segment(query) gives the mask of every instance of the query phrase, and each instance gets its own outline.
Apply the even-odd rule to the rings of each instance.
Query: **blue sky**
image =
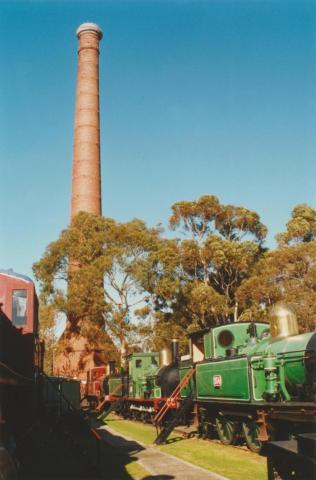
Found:
[[[138,216],[153,225],[159,222],[166,224],[174,201],[195,199],[204,194],[216,194],[222,202],[243,205],[258,212],[269,229],[268,245],[273,246],[273,236],[283,229],[293,207],[298,203],[306,202],[316,207],[315,177],[316,171],[316,3],[311,1],[160,1],[12,1],[0,1],[0,95],[1,221],[0,266],[30,275],[32,263],[40,258],[47,244],[58,237],[60,231],[69,224],[69,214],[77,49],[76,29],[81,22],[90,21],[98,23],[105,33],[101,44],[100,69],[103,214],[124,222]]]

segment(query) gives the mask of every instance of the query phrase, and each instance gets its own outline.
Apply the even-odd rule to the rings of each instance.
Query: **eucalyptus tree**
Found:
[[[293,209],[286,231],[277,235],[278,245],[276,249],[266,253],[257,264],[250,278],[241,285],[237,293],[237,297],[244,308],[243,319],[258,317],[265,318],[271,306],[276,302],[281,300],[292,305],[297,313],[301,331],[307,331],[316,328],[316,211],[308,205],[300,204]]]
[[[117,356],[117,350],[122,353],[126,350],[129,339],[135,332],[135,325],[130,321],[134,310],[146,300],[148,293],[144,290],[146,271],[150,269],[151,253],[157,246],[160,230],[147,228],[143,221],[136,220],[123,224],[118,223],[111,219],[88,213],[80,212],[73,220],[70,226],[62,232],[57,240],[49,244],[42,258],[33,266],[34,274],[40,283],[41,297],[46,305],[51,305],[56,311],[64,313],[67,319],[66,328],[58,345],[60,355],[68,356],[68,364],[71,352],[72,364],[68,369],[74,372],[83,370],[88,351],[105,352],[107,356]]]
[[[156,295],[155,299],[158,320],[156,330],[160,337],[166,336],[169,330],[180,326],[184,332],[208,326],[237,320],[240,313],[236,298],[236,291],[243,281],[248,278],[254,266],[264,251],[263,244],[267,231],[266,227],[261,223],[259,215],[245,207],[221,204],[217,197],[205,195],[194,201],[184,201],[175,203],[171,208],[170,228],[177,233],[177,238],[164,243],[158,251],[160,268],[156,269],[154,286],[152,290]]]

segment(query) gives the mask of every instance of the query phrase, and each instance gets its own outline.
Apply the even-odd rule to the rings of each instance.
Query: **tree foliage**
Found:
[[[308,205],[300,204],[294,208],[286,230],[277,236],[278,248],[268,252],[263,245],[267,232],[258,214],[244,207],[223,204],[214,196],[203,196],[197,200],[177,202],[171,208],[170,226],[177,238],[163,238],[159,228],[149,229],[145,223],[137,219],[127,223],[119,223],[111,219],[81,212],[55,242],[49,245],[40,261],[34,264],[34,273],[40,283],[42,303],[41,308],[42,335],[50,339],[52,312],[63,312],[68,319],[64,340],[69,349],[71,335],[86,337],[88,347],[106,349],[113,358],[118,348],[122,355],[131,349],[161,348],[174,336],[180,339],[183,352],[187,343],[185,334],[193,330],[232,321],[265,318],[269,307],[278,300],[285,300],[297,310],[302,331],[313,328],[316,316],[316,211]]]
[[[68,319],[67,326],[68,331],[78,332],[83,326],[83,321],[100,326],[104,324],[103,315],[107,308],[100,280],[100,271],[105,267],[103,262],[102,253],[105,246],[105,236],[112,230],[114,221],[90,214],[80,213],[74,220],[69,228],[61,232],[59,239],[49,244],[41,260],[33,265],[33,271],[40,284],[42,298],[45,303],[53,305],[59,312],[63,312]]]
[[[204,196],[196,201],[189,201],[178,202],[172,206],[172,214],[170,218],[170,227],[182,236],[176,240],[165,241],[159,250],[152,291],[155,295],[156,310],[158,311],[159,335],[167,335],[171,323],[181,327],[183,332],[231,321],[238,313],[235,298],[235,292],[245,278],[249,276],[253,267],[263,252],[262,243],[266,235],[267,229],[260,221],[258,214],[243,207],[221,204],[216,196]]]
[[[45,342],[44,369],[45,372],[50,375],[53,373],[53,362],[54,350],[56,343],[56,335],[55,331],[56,323],[56,311],[53,305],[44,303],[40,300],[39,307],[39,333],[40,339]]]
[[[237,293],[237,297],[245,308],[243,319],[266,317],[270,307],[276,302],[281,300],[293,306],[297,314],[301,331],[308,331],[314,329],[316,325],[316,211],[307,205],[302,204],[295,207],[292,212],[291,218],[287,224],[287,231],[276,236],[280,246],[274,250],[266,253],[256,266],[251,277],[242,284]]]
[[[285,245],[292,245],[303,242],[305,243],[311,241],[316,240],[316,210],[306,204],[299,204],[292,210],[291,218],[287,224],[287,228],[286,232],[277,235],[277,239],[280,246]]]
[[[172,207],[172,214],[169,220],[171,228],[175,229],[182,226],[186,232],[190,233],[196,240],[202,241],[207,235],[211,234],[216,230],[223,239],[239,241],[247,235],[252,234],[255,239],[259,242],[263,241],[266,235],[267,231],[266,227],[260,222],[260,218],[257,213],[240,206],[226,205],[221,204],[216,196],[204,195],[196,201],[184,201],[175,203]]]
[[[66,345],[72,335],[80,335],[86,338],[90,346],[99,347],[101,343],[106,348],[112,350],[110,337],[122,352],[126,349],[131,337],[135,336],[135,326],[129,321],[134,308],[144,302],[148,294],[145,290],[145,279],[150,268],[151,252],[156,249],[160,230],[147,228],[143,221],[137,220],[124,224],[120,224],[111,219],[101,217],[93,214],[81,212],[74,219],[70,227],[62,232],[59,239],[49,245],[41,260],[33,266],[34,273],[40,283],[42,297],[45,302],[67,316],[67,327],[64,336]]]
[[[292,306],[297,314],[301,331],[306,331],[314,329],[316,325],[316,240],[307,244],[303,243],[291,246],[281,247],[274,251],[268,252],[258,264],[251,278],[244,282],[241,286],[238,291],[237,297],[245,309],[242,319],[257,318],[266,318],[270,307],[278,301],[284,301]]]

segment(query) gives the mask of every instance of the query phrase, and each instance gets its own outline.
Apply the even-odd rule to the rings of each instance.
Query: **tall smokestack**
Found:
[[[73,162],[71,207],[71,219],[81,211],[101,214],[101,183],[100,160],[100,130],[99,107],[99,42],[102,38],[102,32],[99,26],[93,23],[82,23],[76,33],[79,40],[78,57],[78,68],[76,102],[74,137]]]

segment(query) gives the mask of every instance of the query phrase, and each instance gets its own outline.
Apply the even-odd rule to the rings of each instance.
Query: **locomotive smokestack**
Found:
[[[72,185],[71,214],[71,219],[81,211],[101,214],[101,185],[100,162],[100,130],[99,107],[99,42],[102,37],[102,32],[98,25],[91,23],[83,23],[76,31],[79,40],[77,85],[75,118],[74,139]]]
[[[177,363],[179,360],[179,340],[177,339],[172,339],[172,362]]]

